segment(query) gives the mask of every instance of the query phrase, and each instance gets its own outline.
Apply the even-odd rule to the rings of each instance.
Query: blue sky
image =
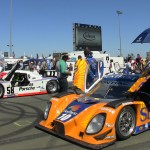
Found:
[[[69,52],[73,51],[73,36],[72,27],[73,23],[79,23],[96,25],[101,26],[102,30],[102,50],[108,52],[111,56],[115,56],[119,55],[119,35],[118,16],[116,12],[118,9],[124,13],[119,16],[120,20],[121,34],[122,48],[122,52],[125,57],[128,53],[132,53],[136,54],[139,53],[144,57],[146,57],[146,52],[150,50],[150,44],[131,44],[132,42],[141,32],[150,27],[149,10],[150,0],[85,0],[12,0],[12,39],[13,49],[12,49],[15,53],[16,57],[18,57],[25,54],[29,56],[31,55],[36,56],[36,52],[40,55],[44,54],[45,56],[54,52],[68,51]],[[10,51],[9,47],[5,46],[10,43],[10,0],[0,0],[0,52]]]

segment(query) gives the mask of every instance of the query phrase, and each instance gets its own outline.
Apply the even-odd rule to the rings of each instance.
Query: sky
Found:
[[[111,56],[118,56],[119,54],[120,43],[119,36],[119,19],[120,21],[120,29],[121,41],[122,53],[124,57],[132,53],[136,56],[139,53],[142,57],[146,57],[146,52],[150,52],[150,43],[142,44],[132,43],[135,38],[142,32],[146,29],[150,27],[150,18],[149,20],[150,11],[149,13],[150,0],[83,0],[12,0],[12,35],[11,39],[13,44],[12,51],[14,51],[16,57],[19,57],[25,54],[29,56],[36,56],[37,52],[41,57],[42,53],[46,56],[55,52],[60,52],[64,51],[71,52],[73,51],[73,23],[78,23],[94,25],[101,26],[102,32],[102,51],[106,51]],[[10,52],[10,47],[6,46],[10,44],[10,0],[0,0],[0,52]],[[116,12],[118,10],[124,13],[118,16]]]

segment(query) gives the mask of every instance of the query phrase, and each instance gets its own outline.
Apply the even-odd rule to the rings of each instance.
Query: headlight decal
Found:
[[[49,111],[51,107],[51,104],[53,103],[49,102],[48,102],[45,108],[44,115],[44,117],[45,121],[48,117]]]
[[[86,129],[86,133],[89,134],[95,134],[99,132],[103,127],[105,122],[106,114],[102,113],[104,114],[99,114],[92,118],[88,125]]]

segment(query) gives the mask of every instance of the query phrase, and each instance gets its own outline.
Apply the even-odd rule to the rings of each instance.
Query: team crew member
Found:
[[[67,53],[63,53],[65,54],[62,54],[62,59],[61,59],[57,62],[56,67],[57,75],[60,86],[60,92],[66,92],[68,89],[68,83],[67,79],[68,75],[71,75],[71,73],[68,69],[67,71],[67,66],[66,61],[67,61],[69,57]]]
[[[87,62],[89,65],[89,71],[87,77],[87,81],[89,85],[89,86],[94,83],[94,82],[98,76],[98,72],[96,68],[97,63],[96,65],[96,60],[97,59],[93,58],[92,53],[87,47],[84,51],[84,54],[86,58]]]

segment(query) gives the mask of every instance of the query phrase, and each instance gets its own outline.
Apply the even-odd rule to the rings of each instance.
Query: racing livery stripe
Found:
[[[133,134],[136,135],[134,134],[138,134],[142,132],[150,129],[150,122],[145,124],[138,126],[137,125]]]
[[[18,97],[29,96],[34,95],[47,94],[47,91],[43,91],[41,92],[37,92],[27,93],[19,94],[5,95],[3,98]]]
[[[41,94],[47,94],[47,91],[43,91],[41,92],[36,92],[28,93],[18,94],[18,96],[24,96],[31,95],[35,95],[38,94],[36,95]]]

